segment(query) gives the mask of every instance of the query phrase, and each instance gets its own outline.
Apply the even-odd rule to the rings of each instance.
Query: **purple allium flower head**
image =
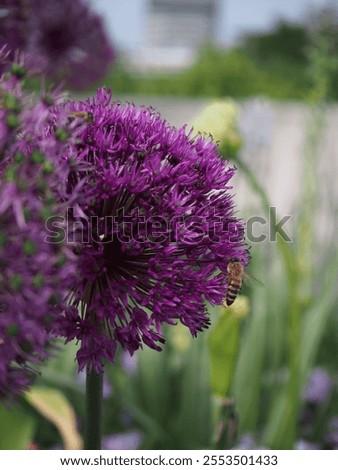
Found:
[[[65,302],[68,284],[75,274],[75,256],[63,243],[47,243],[45,239],[47,233],[46,226],[46,218],[61,214],[62,205],[56,202],[56,197],[52,191],[54,187],[59,198],[57,174],[63,175],[61,157],[67,150],[65,143],[60,141],[56,135],[49,135],[46,131],[50,117],[50,107],[46,96],[33,104],[20,88],[20,79],[13,73],[0,81],[1,110],[0,117],[0,129],[7,129],[1,133],[0,146],[0,298],[0,398],[11,399],[28,386],[32,375],[31,366],[42,362],[48,357],[50,342],[62,311],[69,308]],[[58,163],[56,168],[49,158]],[[18,70],[13,63],[12,71]]]
[[[309,380],[304,396],[305,400],[312,403],[321,403],[327,399],[329,395],[332,388],[332,380],[327,372],[323,369],[318,367],[313,370],[310,376]]]
[[[80,369],[86,367],[101,371],[104,359],[113,360],[117,343],[131,354],[144,344],[158,351],[163,341],[161,324],[165,323],[173,325],[179,321],[190,329],[192,336],[208,327],[209,319],[205,303],[219,304],[224,300],[227,284],[227,266],[230,258],[237,258],[246,266],[248,262],[248,252],[244,240],[243,222],[236,218],[229,182],[236,170],[221,160],[215,143],[200,136],[195,136],[184,127],[178,130],[168,125],[154,110],[129,104],[111,103],[111,93],[101,88],[95,98],[84,101],[67,103],[65,107],[69,114],[88,113],[89,119],[73,152],[78,167],[66,181],[70,196],[75,185],[82,181],[81,198],[82,224],[85,228],[81,247],[77,252],[79,258],[81,282],[74,286],[70,302],[80,310],[78,315],[65,315],[63,333],[69,341],[76,337],[81,343],[77,356]]]
[[[65,80],[71,87],[79,89],[88,87],[104,77],[108,71],[115,55],[104,28],[102,19],[90,10],[88,1],[82,0],[36,0],[5,0],[1,6],[1,20],[0,45],[7,44],[13,54],[18,50],[24,52],[29,56],[34,56],[46,73],[57,80]]]

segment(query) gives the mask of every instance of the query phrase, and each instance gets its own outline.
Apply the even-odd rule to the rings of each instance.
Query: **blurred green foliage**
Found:
[[[288,72],[281,76],[279,71],[274,72],[263,67],[247,52],[243,49],[238,48],[227,50],[219,49],[209,44],[201,50],[195,63],[187,70],[174,74],[154,74],[147,76],[140,76],[121,63],[111,72],[111,76],[107,78],[107,83],[111,86],[115,94],[124,93],[133,93],[155,95],[194,96],[220,97],[224,96],[241,97],[264,95],[278,99],[305,99],[306,91],[303,84],[304,73],[302,68],[295,64],[290,64]],[[296,79],[297,74],[303,76]]]
[[[17,409],[9,409],[0,404],[0,422],[1,426],[0,433],[0,450],[14,450],[27,449],[30,444],[31,443],[36,430],[36,422],[33,416],[23,408]]]
[[[305,66],[307,62],[307,56],[306,51],[309,44],[309,33],[306,27],[300,24],[288,23],[285,21],[281,21],[270,31],[262,33],[258,33],[244,37],[243,44],[244,49],[263,64],[272,64],[277,61],[293,62]]]
[[[237,98],[262,95],[279,100],[312,100],[314,87],[325,87],[325,97],[329,100],[338,100],[338,9],[333,6],[320,9],[301,24],[297,24],[280,21],[270,32],[248,35],[238,44],[232,48],[224,49],[208,44],[201,49],[194,64],[187,69],[173,73],[149,73],[144,75],[137,73],[121,58],[107,79],[107,84],[111,86],[115,94],[137,94],[185,96],[201,96],[214,97],[231,96]]]

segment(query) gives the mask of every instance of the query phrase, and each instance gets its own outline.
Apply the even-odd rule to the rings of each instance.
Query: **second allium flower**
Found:
[[[104,359],[113,360],[118,342],[131,354],[144,344],[158,350],[163,342],[162,323],[174,324],[180,321],[195,335],[210,324],[205,301],[219,305],[224,298],[227,285],[227,264],[231,258],[238,258],[245,266],[248,262],[248,251],[245,244],[243,222],[236,218],[229,183],[236,170],[222,161],[214,142],[201,136],[195,136],[184,127],[178,130],[170,126],[152,109],[112,103],[110,93],[100,89],[94,99],[65,105],[74,127],[84,116],[86,123],[81,130],[79,141],[72,151],[77,164],[65,182],[70,198],[75,187],[82,183],[79,207],[76,211],[69,210],[68,219],[73,234],[77,228],[76,250],[80,263],[80,281],[74,284],[69,300],[72,305],[78,307],[78,313],[69,313],[64,316],[62,334],[69,340],[76,338],[81,342],[77,357],[80,369],[86,366],[97,371],[102,369]],[[64,122],[65,133],[70,123]]]

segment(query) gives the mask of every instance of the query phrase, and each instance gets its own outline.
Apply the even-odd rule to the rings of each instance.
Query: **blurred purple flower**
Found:
[[[133,416],[127,411],[125,411],[123,410],[120,415],[120,419],[122,424],[126,427],[130,427],[133,422]]]
[[[240,436],[237,444],[236,449],[251,450],[256,448],[256,440],[253,436],[252,434],[242,434],[244,435]]]
[[[249,450],[264,450],[268,448],[262,445],[258,444],[256,439],[252,434],[248,433],[241,436],[240,435],[237,445],[234,449]]]
[[[323,369],[318,367],[313,370],[310,376],[309,381],[304,394],[304,399],[309,402],[318,404],[321,403],[327,399],[331,391],[332,387],[332,381],[328,373]]]
[[[58,81],[65,80],[68,85],[76,89],[81,89],[89,87],[105,76],[110,67],[115,55],[103,26],[102,19],[90,10],[88,1],[82,0],[60,0],[56,2],[52,0],[4,0],[1,5],[1,17],[0,46],[6,43],[12,52],[12,59],[17,50],[35,58],[46,73]]]
[[[315,420],[316,414],[314,409],[311,408],[313,407],[307,406],[301,411],[300,418],[300,423],[302,426],[303,427],[307,427],[312,426]]]
[[[301,439],[295,443],[295,450],[319,450],[320,448],[320,446],[318,444],[314,443]]]
[[[1,20],[0,37],[0,48],[7,44],[12,53],[17,50],[21,49],[23,44],[26,33],[24,30],[24,16],[22,10],[22,1],[16,0],[2,0],[0,4],[0,16]],[[3,65],[2,63],[0,70],[1,73]],[[11,58],[13,59],[13,54]]]
[[[54,136],[43,133],[50,119],[50,108],[44,96],[33,105],[22,91],[19,79],[14,72],[0,80],[0,95],[2,102],[0,117],[0,172],[1,176],[0,185],[0,398],[11,399],[27,387],[33,375],[31,365],[42,363],[50,354],[50,344],[61,311],[69,308],[64,302],[70,280],[74,278],[76,257],[63,243],[45,243],[47,217],[61,214],[64,209],[56,200],[51,188],[56,187],[58,168],[52,164],[50,158],[60,161],[60,155],[67,151],[64,144]],[[13,64],[12,70],[21,70],[20,75],[24,70],[20,64]],[[54,102],[58,98],[52,95],[48,98]]]
[[[129,375],[134,375],[137,369],[137,359],[135,355],[132,356],[128,351],[123,351],[121,357],[122,366]]]
[[[144,344],[158,351],[163,340],[162,323],[174,325],[179,321],[186,326],[194,336],[210,324],[205,301],[215,304],[222,304],[227,286],[227,268],[230,258],[237,258],[246,266],[249,257],[244,238],[244,222],[236,218],[229,183],[236,170],[220,159],[216,144],[210,140],[187,133],[185,127],[178,130],[168,125],[154,110],[111,102],[111,93],[101,89],[94,98],[82,102],[66,104],[63,111],[88,113],[87,123],[73,152],[78,167],[65,182],[70,196],[77,183],[82,182],[81,199],[82,220],[86,226],[86,239],[77,253],[79,258],[81,281],[74,286],[70,300],[73,307],[81,306],[80,314],[65,315],[63,335],[70,341],[76,337],[81,343],[77,356],[80,370],[87,366],[100,372],[104,359],[113,361],[117,343],[131,354]]]
[[[328,432],[325,437],[326,442],[335,449],[338,450],[338,416],[333,416],[330,420],[328,424]]]
[[[102,444],[102,450],[134,450],[138,449],[142,442],[142,436],[140,432],[136,431],[129,431],[127,432],[114,434],[112,435],[103,437]]]
[[[113,388],[110,382],[107,378],[108,377],[104,376],[103,383],[103,389],[102,394],[104,399],[110,398],[113,394]]]

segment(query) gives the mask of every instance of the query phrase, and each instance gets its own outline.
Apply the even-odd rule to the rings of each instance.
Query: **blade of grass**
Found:
[[[208,345],[208,334],[203,334],[193,340],[190,348],[187,352],[187,359],[183,373],[182,385],[178,418],[176,425],[176,430],[183,447],[180,448],[206,448],[210,444],[212,433],[212,407],[210,383],[210,377],[209,373],[210,369]]]
[[[252,299],[252,313],[246,322],[241,339],[239,350],[239,354],[233,381],[233,395],[235,399],[235,404],[239,417],[239,432],[254,432],[257,427],[260,411],[260,404],[262,389],[262,380],[264,361],[266,350],[266,340],[268,333],[268,323],[269,310],[266,304],[266,297],[264,289],[254,289]],[[255,274],[260,273],[260,270],[256,270]]]

